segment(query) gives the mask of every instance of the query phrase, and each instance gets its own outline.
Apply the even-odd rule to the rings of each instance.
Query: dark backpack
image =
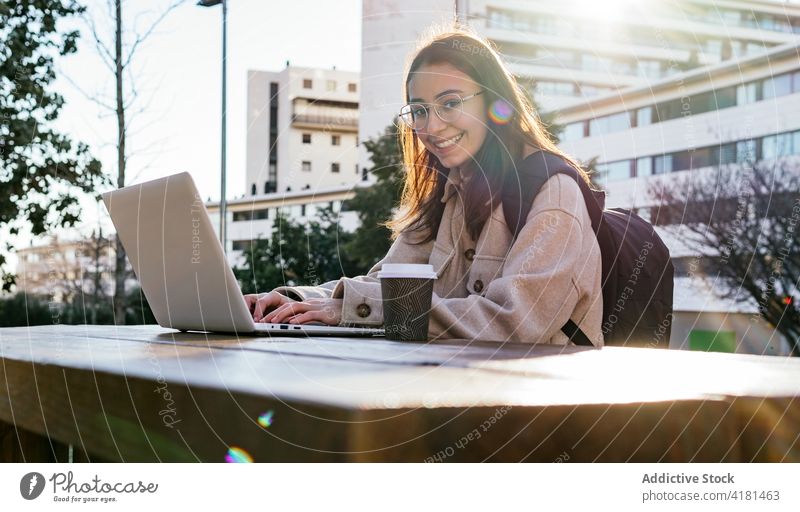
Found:
[[[528,155],[517,167],[518,172],[508,177],[504,185],[502,199],[505,219],[515,239],[522,229],[535,197],[548,179],[557,174],[564,174],[573,178],[581,189],[602,255],[603,330],[605,345],[646,346],[664,348],[668,347],[671,330],[674,270],[667,247],[655,231],[652,225],[631,211],[618,208],[605,210],[605,192],[591,189],[572,164],[555,154],[543,151]],[[591,342],[573,321],[569,320],[561,330],[577,345],[593,346]]]

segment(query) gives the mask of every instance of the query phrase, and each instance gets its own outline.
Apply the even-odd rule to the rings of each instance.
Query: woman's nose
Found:
[[[439,132],[446,128],[448,124],[440,119],[440,118],[436,113],[432,107],[428,115],[428,120],[426,130],[430,133],[434,134]]]

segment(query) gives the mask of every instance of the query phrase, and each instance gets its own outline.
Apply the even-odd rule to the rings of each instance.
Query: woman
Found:
[[[550,151],[573,163],[553,144],[518,85],[489,43],[460,29],[436,36],[414,54],[404,82],[405,105],[400,111],[400,137],[407,176],[398,215],[389,224],[395,239],[386,256],[364,276],[340,279],[315,287],[280,287],[266,294],[245,296],[256,321],[280,323],[322,322],[333,325],[382,325],[381,285],[375,276],[384,263],[431,263],[437,272],[430,314],[429,335],[433,338],[451,338],[562,344],[570,343],[560,328],[571,318],[597,347],[604,343],[601,330],[602,304],[600,251],[580,189],[575,180],[562,174],[549,178],[536,197],[516,240],[505,222],[500,196],[505,178],[518,170],[518,163],[538,150]]]

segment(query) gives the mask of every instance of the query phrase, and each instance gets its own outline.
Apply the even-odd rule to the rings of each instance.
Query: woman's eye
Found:
[[[450,110],[456,109],[458,106],[459,101],[454,99],[453,100],[449,100],[444,102],[442,106],[447,109]]]
[[[414,118],[418,118],[423,117],[426,115],[426,111],[424,107],[416,107],[411,110],[411,112]]]

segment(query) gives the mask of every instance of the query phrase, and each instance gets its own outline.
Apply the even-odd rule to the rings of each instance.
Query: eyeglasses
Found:
[[[483,90],[476,93],[463,97],[455,93],[448,94],[440,98],[437,102],[432,104],[412,103],[407,104],[401,108],[399,117],[402,122],[413,130],[418,130],[423,129],[427,126],[429,115],[429,107],[432,106],[438,117],[445,123],[451,123],[459,118],[463,110],[463,103],[483,93]]]

